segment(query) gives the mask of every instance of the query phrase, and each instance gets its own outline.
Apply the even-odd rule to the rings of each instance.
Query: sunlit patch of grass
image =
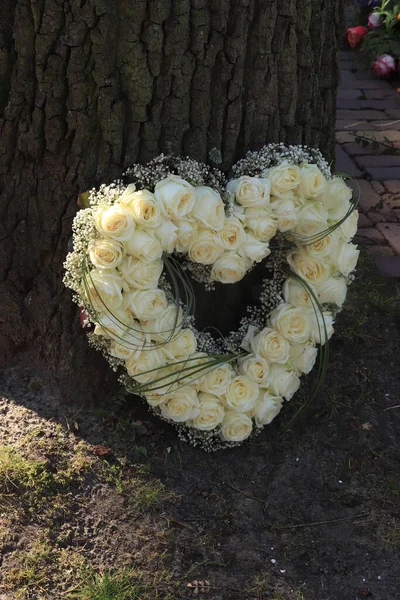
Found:
[[[27,449],[18,449],[0,444],[0,508],[5,511],[14,509],[22,508],[28,512],[34,512],[48,498],[60,499],[60,495],[70,486],[83,479],[83,474],[91,464],[91,459],[79,451],[71,457],[67,455],[55,457],[55,464],[50,463],[50,459],[34,456],[32,450],[29,455]]]
[[[137,577],[134,571],[126,569],[121,571],[98,573],[91,572],[85,575],[81,586],[75,591],[71,593],[69,597],[79,600],[135,600],[140,598],[142,587],[137,581]]]
[[[163,502],[172,499],[174,495],[170,492],[168,492],[160,480],[156,479],[150,479],[146,480],[142,478],[144,469],[136,468],[132,476],[131,470],[118,463],[109,463],[105,460],[102,465],[102,475],[107,483],[114,486],[119,493],[123,493],[127,496],[129,505],[138,510],[155,509],[160,508]]]
[[[7,589],[11,590],[16,593],[16,598],[25,598],[28,590],[32,589],[43,591],[45,585],[49,577],[49,569],[56,559],[51,546],[47,538],[42,535],[37,539],[29,550],[16,553],[15,560],[16,564],[9,569],[3,579],[3,583]]]

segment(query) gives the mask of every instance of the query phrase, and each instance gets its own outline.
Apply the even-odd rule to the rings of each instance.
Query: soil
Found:
[[[26,365],[13,365],[1,374],[1,445],[17,452],[35,465],[35,485],[25,483],[9,470],[14,487],[0,480],[0,549],[0,599],[66,599],[78,592],[88,569],[98,572],[128,569],[143,588],[137,599],[174,599],[195,597],[212,600],[352,600],[370,597],[374,600],[394,600],[399,597],[400,497],[399,452],[400,416],[399,380],[400,326],[399,290],[395,280],[378,276],[370,257],[364,256],[332,340],[329,375],[320,396],[287,433],[284,428],[306,394],[306,389],[286,405],[284,415],[249,444],[237,449],[207,454],[178,441],[173,429],[160,422],[134,400],[121,396],[100,399],[96,408],[67,405],[50,393],[49,383]]]

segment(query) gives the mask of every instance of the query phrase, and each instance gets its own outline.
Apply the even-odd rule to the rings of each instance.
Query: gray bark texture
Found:
[[[2,0],[0,11],[0,241],[0,341],[2,361],[25,360],[47,372],[62,389],[65,397],[88,396],[89,388],[105,393],[113,380],[102,358],[89,348],[79,326],[78,311],[62,283],[63,269],[78,193],[118,177],[132,162],[145,162],[162,151],[183,154],[207,162],[211,149],[219,150],[223,158],[222,168],[226,170],[249,149],[271,142],[303,143],[321,148],[328,160],[334,156],[335,97],[338,78],[336,55],[340,26],[340,0]]]

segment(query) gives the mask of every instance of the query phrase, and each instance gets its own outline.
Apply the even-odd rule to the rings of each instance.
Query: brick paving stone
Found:
[[[371,132],[376,130],[374,125],[370,122],[355,119],[353,120],[336,120],[336,131],[346,130],[353,131],[371,131]]]
[[[377,131],[384,131],[384,132],[388,130],[393,132],[400,131],[400,119],[399,121],[395,120],[387,120],[381,119],[383,120],[375,121],[369,121],[369,124],[373,126]]]
[[[383,275],[391,277],[400,277],[400,256],[375,256],[375,262],[378,269]]]
[[[372,222],[371,221],[368,217],[367,215],[360,213],[359,216],[358,223],[358,227],[359,231],[361,229],[369,228],[372,226]]]
[[[344,151],[342,147],[337,144],[336,147],[336,154],[335,167],[337,171],[343,171],[354,177],[361,177],[362,173],[355,163],[351,159]]]
[[[360,166],[364,168],[375,167],[400,167],[400,154],[398,155],[376,155],[360,156],[356,156],[356,161]],[[398,174],[400,179],[400,169]]]
[[[381,232],[391,247],[397,255],[400,255],[400,223],[381,223],[377,225],[377,229]]]
[[[395,109],[399,107],[399,103],[396,97],[389,97],[385,99],[381,100],[371,100],[360,98],[347,98],[343,99],[338,96],[337,103],[337,109],[342,110],[364,110],[368,109],[373,110],[379,110],[383,111],[391,108]]]
[[[367,213],[369,218],[374,225],[381,223],[398,223],[396,213],[392,210],[383,210],[375,209],[377,210],[372,209]]]
[[[383,243],[385,240],[383,234],[374,227],[370,227],[370,228],[361,229],[357,231],[357,236],[364,238],[372,242],[377,243]]]
[[[357,70],[356,74],[356,78],[364,81],[368,80],[368,81],[376,79],[376,75],[374,74],[372,70]]]
[[[365,170],[371,178],[376,179],[382,181],[387,179],[391,179],[400,178],[400,167],[365,167]]]
[[[378,120],[382,117],[382,113],[377,110],[343,110],[339,109],[337,112],[337,120],[347,120],[360,121],[364,120],[369,121]]]
[[[379,100],[384,98],[391,97],[398,98],[400,102],[400,95],[392,88],[389,90],[381,90],[377,89],[363,90],[363,93],[367,99],[377,99]]]
[[[389,90],[393,90],[393,89],[388,82],[385,82],[378,79],[374,79],[370,80],[363,80],[347,81],[343,83],[340,87],[343,89],[348,88],[356,88],[365,90],[369,89],[373,89],[386,91]]]
[[[368,247],[368,251],[376,257],[381,256],[394,256],[395,253],[394,253],[393,249],[386,245],[382,246],[374,245],[372,245]]]
[[[357,81],[357,75],[354,71],[348,70],[341,70],[340,73],[340,79],[342,83],[346,84],[350,81]]]
[[[385,189],[383,185],[378,181],[370,181],[371,185],[375,191],[379,194],[381,194],[385,192]]]
[[[337,96],[338,99],[361,99],[365,97],[364,92],[360,90],[354,89],[339,89]]]
[[[400,143],[400,131],[396,131],[391,128],[390,130],[377,130],[376,133],[372,133],[371,136],[374,139],[378,141],[382,141],[386,143],[387,141],[395,143],[394,144],[394,146],[396,146],[395,142]]]
[[[399,179],[395,180],[389,180],[383,181],[383,184],[386,189],[390,192],[394,194],[400,194],[400,176]]]
[[[376,192],[368,181],[362,179],[357,180],[360,188],[360,197],[359,210],[364,213],[369,210],[373,207],[380,202],[381,198]]]
[[[352,156],[370,155],[373,153],[374,156],[381,154],[383,154],[385,149],[381,145],[381,151],[372,149],[371,144],[364,148],[361,144],[353,143],[344,143],[342,146],[346,153]]]
[[[399,119],[400,121],[400,106],[396,109],[391,109],[389,106],[387,111],[385,112],[389,115],[388,116],[394,119]]]

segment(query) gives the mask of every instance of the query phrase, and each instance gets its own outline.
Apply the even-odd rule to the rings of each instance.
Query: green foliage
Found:
[[[56,468],[50,465],[48,461],[43,459],[25,456],[22,452],[7,446],[0,446],[0,509],[9,510],[19,507],[25,508],[31,513],[47,498],[55,498],[63,491],[75,482],[82,480],[82,473],[91,465],[91,460],[78,451],[72,458],[64,457],[64,461],[60,461]]]
[[[141,586],[137,583],[134,571],[126,569],[121,571],[111,572],[106,572],[101,574],[89,572],[84,576],[84,580],[79,590],[73,593],[68,597],[80,600],[135,600],[140,598]]]
[[[377,6],[373,12],[381,16],[382,20],[382,25],[374,29],[370,30],[363,40],[361,51],[368,61],[374,61],[379,55],[388,54],[398,58],[400,57],[400,23],[398,17],[400,10],[400,3],[392,0],[381,0],[381,4]]]

